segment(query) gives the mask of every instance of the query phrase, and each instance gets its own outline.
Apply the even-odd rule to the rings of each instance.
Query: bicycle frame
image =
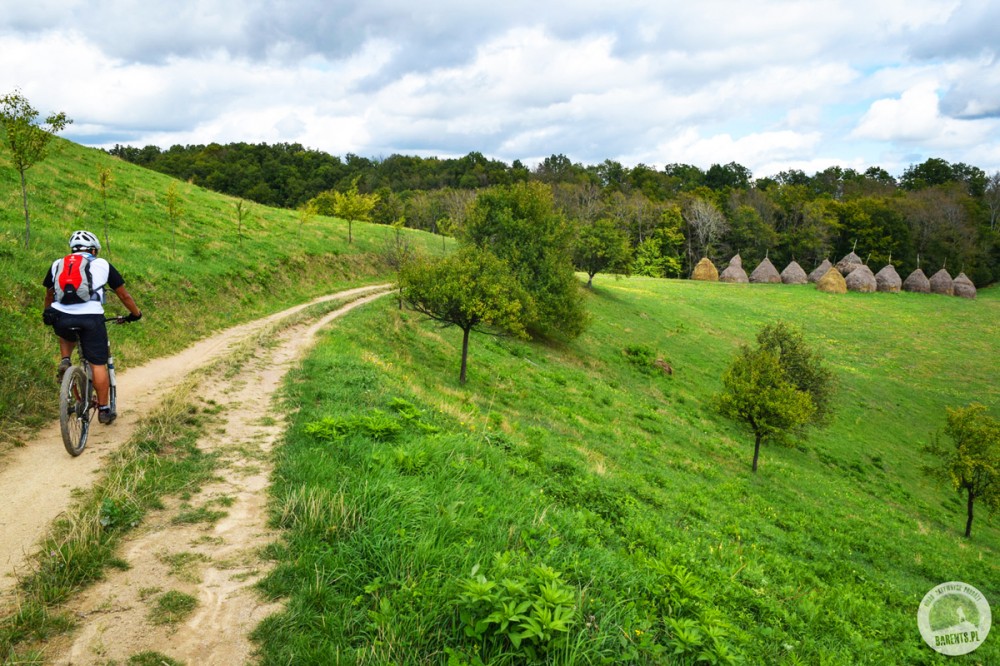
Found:
[[[60,394],[60,419],[63,441],[67,452],[74,456],[80,455],[85,447],[91,422],[98,408],[96,392],[93,383],[93,369],[78,347],[80,365],[73,365],[67,369],[62,382]],[[108,337],[109,360],[107,364],[109,379],[109,405],[113,411],[117,411],[117,395],[114,362]],[[105,322],[121,323],[118,317],[106,318]],[[79,334],[79,329],[70,329],[75,331]]]

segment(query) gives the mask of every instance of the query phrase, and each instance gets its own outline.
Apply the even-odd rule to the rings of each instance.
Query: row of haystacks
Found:
[[[875,274],[853,251],[834,265],[827,258],[808,275],[794,259],[780,274],[767,256],[748,277],[739,254],[735,255],[721,274],[708,257],[700,259],[691,276],[695,280],[735,283],[767,283],[798,284],[815,283],[818,289],[832,293],[845,293],[849,291],[864,293],[884,292],[895,293],[902,291],[960,296],[966,298],[976,298],[976,287],[964,273],[953,279],[944,267],[928,279],[920,268],[916,269],[903,281],[890,262]]]

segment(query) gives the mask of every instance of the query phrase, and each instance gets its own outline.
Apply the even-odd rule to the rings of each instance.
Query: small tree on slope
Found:
[[[971,537],[975,500],[979,499],[992,511],[1000,510],[1000,422],[990,416],[982,404],[972,403],[965,408],[948,409],[946,433],[954,442],[954,447],[943,446],[937,436],[924,450],[935,457],[935,462],[924,467],[924,472],[930,476],[949,482],[958,493],[965,495],[967,506],[966,538]]]
[[[766,440],[785,442],[793,432],[800,432],[806,425],[822,423],[829,414],[829,397],[831,393],[832,377],[822,364],[818,355],[807,347],[800,333],[783,323],[765,326],[758,336],[758,347],[754,348],[744,345],[723,376],[723,391],[716,396],[717,407],[722,414],[743,424],[754,434],[755,442],[752,469],[756,473],[761,445]]]
[[[442,259],[413,261],[403,266],[399,278],[403,296],[413,309],[448,326],[455,325],[463,331],[461,359],[460,382],[466,383],[468,350],[471,330],[491,329],[522,337],[526,336],[524,324],[531,310],[531,301],[505,263],[489,252],[472,246],[468,246]]]

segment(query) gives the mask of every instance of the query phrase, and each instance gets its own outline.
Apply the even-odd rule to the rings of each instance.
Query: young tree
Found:
[[[758,346],[754,348],[744,345],[723,376],[723,391],[716,396],[717,407],[722,414],[747,426],[755,436],[755,443],[752,470],[757,471],[760,447],[765,440],[785,442],[791,434],[811,424],[819,425],[828,417],[830,410],[829,400],[832,393],[832,375],[822,366],[819,356],[807,347],[800,333],[781,322],[764,327],[758,336]]]
[[[102,202],[102,212],[104,221],[105,241],[104,253],[107,259],[111,260],[111,249],[109,229],[108,192],[114,182],[113,173],[109,167],[100,167],[98,171],[98,187],[101,194]]]
[[[398,301],[399,310],[403,308],[403,293],[400,281],[400,274],[403,268],[415,258],[415,250],[408,237],[404,236],[402,232],[405,227],[405,217],[402,216],[393,221],[391,225],[394,231],[394,235],[386,240],[382,252],[383,259],[387,266],[397,274]]]
[[[573,257],[574,266],[588,275],[587,287],[592,289],[592,280],[597,273],[609,270],[628,274],[632,252],[626,234],[609,219],[603,218],[585,226],[579,231],[574,248]]]
[[[465,241],[490,251],[509,265],[518,282],[531,297],[535,304],[531,319],[526,321],[526,328],[532,335],[560,339],[570,339],[580,334],[586,325],[587,317],[583,304],[580,285],[575,276],[572,261],[573,230],[566,218],[555,210],[550,189],[538,181],[491,188],[480,193],[471,208],[463,230]]]
[[[177,183],[174,181],[169,184],[166,194],[165,200],[168,219],[170,224],[172,241],[172,250],[174,258],[176,258],[176,231],[182,212],[181,200],[177,188]]]
[[[301,236],[301,232],[304,225],[312,221],[313,218],[319,213],[318,211],[319,207],[315,199],[300,205],[297,209],[297,218],[298,222],[296,234],[297,236]]]
[[[243,227],[245,222],[249,219],[251,212],[251,207],[249,203],[243,199],[237,199],[234,203],[234,208],[237,222],[238,242],[240,246],[242,246],[243,236]]]
[[[966,538],[970,538],[974,514],[974,503],[978,498],[992,512],[1000,510],[1000,423],[989,415],[984,404],[972,403],[965,408],[947,409],[947,425],[944,432],[954,441],[954,447],[943,446],[937,436],[924,450],[935,457],[935,462],[923,468],[925,473],[950,483],[959,494],[965,494],[967,506]]]
[[[371,214],[379,200],[379,194],[363,194],[358,192],[357,177],[346,192],[333,191],[333,211],[336,216],[348,221],[349,227],[349,243],[353,243],[353,236],[352,229],[353,221],[371,221]]]
[[[0,98],[0,125],[3,141],[10,150],[13,166],[19,172],[25,221],[25,249],[30,245],[30,218],[28,201],[26,171],[46,157],[50,143],[54,135],[73,122],[63,112],[55,113],[48,116],[42,126],[37,121],[39,113],[16,88],[14,91]]]
[[[447,326],[454,325],[463,331],[460,377],[461,384],[466,383],[468,350],[471,330],[491,329],[522,337],[526,335],[524,323],[531,310],[531,301],[506,264],[491,253],[475,246],[465,246],[455,253],[437,260],[415,260],[404,265],[400,273],[400,283],[404,298],[413,309]]]

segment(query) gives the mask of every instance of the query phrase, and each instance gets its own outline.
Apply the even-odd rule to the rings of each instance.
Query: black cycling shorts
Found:
[[[90,363],[94,365],[106,365],[109,357],[109,346],[107,330],[103,314],[94,314],[76,315],[61,313],[58,321],[53,327],[56,334],[63,339],[74,342],[79,341],[82,355]]]

